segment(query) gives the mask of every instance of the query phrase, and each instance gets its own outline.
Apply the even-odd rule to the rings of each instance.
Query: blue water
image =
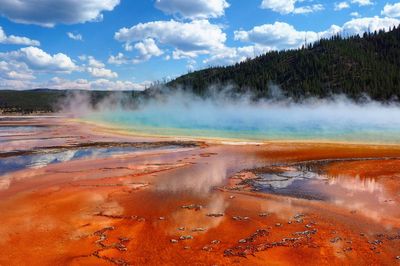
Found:
[[[133,147],[112,147],[108,148],[85,148],[62,150],[57,150],[46,153],[39,153],[1,158],[0,161],[0,176],[5,174],[28,168],[41,168],[51,164],[59,163],[82,159],[88,159],[103,158],[132,153],[145,150],[158,149],[155,147],[143,147],[139,148]],[[165,149],[172,149],[178,147],[171,145],[169,146],[159,147]]]
[[[400,143],[400,108],[396,106],[385,106],[374,103],[359,105],[347,102],[331,102],[304,105],[271,103],[256,104],[240,103],[220,103],[199,100],[187,101],[180,99],[174,101],[170,99],[163,102],[156,102],[145,105],[136,110],[112,109],[105,109],[83,116],[87,120],[101,123],[138,134],[219,138],[255,140],[317,140],[386,143]]]

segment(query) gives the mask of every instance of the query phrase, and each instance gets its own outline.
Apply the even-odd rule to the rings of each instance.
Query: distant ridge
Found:
[[[95,91],[73,90],[54,90],[46,88],[38,88],[36,89],[19,91],[11,90],[0,90],[0,113],[22,113],[26,114],[35,113],[49,113],[61,111],[61,107],[64,100],[69,96],[71,96],[75,93],[82,93],[86,94],[91,104],[94,105],[107,97],[121,95],[126,99],[135,100],[140,95],[145,95],[145,93],[136,91]]]
[[[232,86],[235,92],[250,92],[256,97],[270,97],[274,90],[272,84],[279,86],[285,96],[299,100],[309,97],[325,98],[335,94],[344,94],[353,99],[358,99],[366,95],[377,101],[388,101],[400,99],[400,28],[395,27],[388,32],[381,31],[344,38],[338,35],[328,39],[324,39],[297,50],[274,51],[231,66],[209,68],[184,75],[168,83],[170,87],[188,89],[199,95],[207,95],[209,86],[220,90],[228,85]]]

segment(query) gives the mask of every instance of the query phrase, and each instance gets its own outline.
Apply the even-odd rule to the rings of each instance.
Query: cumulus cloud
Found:
[[[120,65],[124,64],[128,64],[131,60],[126,57],[123,53],[119,53],[116,55],[111,55],[108,60],[108,63],[111,64]]]
[[[373,32],[374,31],[378,31],[382,29],[386,30],[386,31],[393,27],[393,26],[397,26],[400,24],[400,20],[393,18],[387,18],[371,17],[369,18],[357,18],[345,23],[342,27],[342,32],[344,32],[351,35],[359,34],[359,35],[369,31]]]
[[[339,33],[349,35],[362,34],[368,31],[373,31],[383,29],[387,30],[395,25],[400,24],[400,20],[392,18],[386,18],[373,17],[369,18],[359,18],[353,19],[347,22],[341,27],[333,25],[328,29],[322,32],[306,31],[298,31],[292,25],[282,22],[276,22],[273,24],[266,24],[254,27],[254,28],[248,31],[241,30],[234,32],[235,40],[254,43],[275,50],[295,48],[301,47],[305,42],[309,43],[314,42],[321,38],[327,38]]]
[[[291,25],[287,23],[281,22],[276,22],[273,24],[266,24],[259,26],[257,26],[252,29],[248,31],[234,31],[235,40],[238,40],[246,42],[250,42],[264,46],[271,48],[269,49],[278,50],[298,47],[302,45],[307,37],[311,40],[315,40],[317,33],[310,31],[298,31]]]
[[[293,11],[294,14],[303,14],[312,13],[324,10],[324,6],[321,4],[313,4],[315,5],[304,6],[295,8]]]
[[[25,64],[20,62],[14,61],[0,61],[0,79],[11,80],[31,80],[35,79],[35,77],[32,70]]]
[[[182,0],[156,0],[155,7],[167,14],[172,15],[179,15],[184,18],[195,19],[217,18],[224,15],[224,10],[230,6],[226,0],[198,0],[194,1]]]
[[[88,64],[90,67],[99,68],[104,68],[105,66],[105,64],[100,61],[96,59],[92,56],[87,56],[89,57],[86,57],[87,62],[88,60]]]
[[[83,39],[82,35],[80,34],[75,34],[71,32],[67,32],[67,36],[71,39],[79,41],[82,41]]]
[[[36,71],[51,72],[64,72],[69,73],[78,70],[78,68],[71,58],[66,55],[62,53],[51,55],[40,49],[40,48],[29,46],[30,47],[25,47],[15,51],[0,53],[0,60],[4,60],[13,62],[22,63],[26,64],[29,68]]]
[[[87,69],[88,73],[90,73],[92,77],[101,78],[117,78],[118,76],[118,74],[109,69],[103,68],[96,68],[88,67]]]
[[[135,44],[134,48],[138,51],[140,55],[143,60],[147,60],[151,58],[153,56],[161,56],[163,53],[156,44],[154,40],[150,38],[148,38],[140,42]]]
[[[52,27],[57,24],[71,24],[82,23],[90,21],[98,21],[102,19],[102,11],[110,11],[121,2],[119,0],[87,0],[83,1],[69,0],[17,0],[2,0],[0,6],[0,14],[17,23],[32,24],[48,27]]]
[[[8,89],[7,90],[11,89],[12,90],[23,90],[30,89],[35,87],[34,83],[30,81],[17,79],[5,79],[1,77],[0,78],[0,89],[4,90]]]
[[[99,78],[106,78],[110,79],[119,77],[118,76],[118,74],[109,69],[106,68],[105,64],[91,56],[85,57],[87,56],[81,58],[84,60],[87,60],[87,65],[86,70],[92,77]]]
[[[33,88],[29,86],[33,84],[33,80],[37,78],[34,74],[34,71],[29,68],[26,63],[17,61],[18,60],[14,60],[7,58],[0,58],[0,89],[22,89]]]
[[[46,88],[64,90],[64,89],[69,90],[110,90],[114,91],[133,90],[143,90],[150,85],[150,82],[135,83],[128,81],[111,81],[107,79],[98,79],[93,81],[89,81],[85,79],[69,80],[56,77],[45,83],[41,84],[41,86]]]
[[[279,0],[263,0],[261,4],[261,8],[266,9],[270,9],[276,12],[283,14],[288,14],[293,12],[295,8],[295,6],[296,0],[281,1]]]
[[[335,11],[339,11],[341,10],[350,8],[350,6],[348,2],[338,2],[340,3],[335,3],[334,11],[335,9]]]
[[[40,42],[39,41],[30,39],[26,37],[15,36],[13,35],[7,36],[1,26],[0,27],[0,43],[3,44],[25,45],[30,46],[40,46]]]
[[[381,13],[382,15],[395,18],[400,17],[400,1],[399,3],[391,4],[386,4],[384,7],[383,11]]]
[[[296,4],[298,2],[303,2],[305,1],[297,0],[289,0],[285,1],[279,0],[263,0],[261,4],[261,8],[264,9],[269,9],[275,12],[282,14],[288,14],[292,13],[297,14],[302,14],[311,13],[323,10],[324,6],[321,4],[308,5],[297,7]]]
[[[217,66],[224,65],[228,65],[233,64],[244,61],[249,58],[252,58],[256,56],[270,51],[271,49],[268,47],[260,45],[251,45],[253,46],[235,47],[225,47],[217,51],[210,55],[210,57],[204,60],[203,63],[212,66],[219,65]]]
[[[334,9],[335,11],[339,11],[341,10],[350,8],[350,4],[356,4],[359,6],[363,6],[374,5],[372,4],[374,3],[369,0],[351,0],[350,2],[346,1],[340,2],[336,2],[334,5]],[[352,13],[356,13],[358,12],[354,12]]]
[[[111,55],[108,60],[108,63],[117,65],[128,64],[138,64],[149,60],[153,57],[161,56],[165,53],[159,48],[154,40],[150,38],[146,39],[132,46],[129,42],[125,46],[125,50],[130,51],[137,50],[138,56],[131,58],[126,57],[123,53],[119,53],[116,55]]]
[[[351,3],[356,4],[358,4],[360,6],[364,6],[373,5],[373,2],[370,0],[352,0]]]
[[[94,90],[113,91],[117,91],[134,90],[141,91],[149,87],[151,83],[147,81],[140,83],[136,83],[128,81],[113,81],[106,79],[98,79],[91,81],[84,79],[80,79],[72,80],[55,77],[48,81],[44,82],[37,82],[27,79],[9,79],[3,78],[0,74],[0,89],[26,90],[30,89],[39,88],[46,88],[58,90]]]
[[[226,40],[226,34],[224,33],[219,25],[215,25],[206,20],[195,20],[187,23],[171,20],[169,21],[157,21],[146,23],[141,23],[129,28],[123,28],[115,33],[115,39],[121,42],[124,42],[129,45],[134,42],[139,43],[135,48],[140,51],[145,46],[146,46],[144,42],[148,42],[151,46],[156,45],[156,42],[162,45],[170,46],[174,48],[174,54],[178,54],[182,57],[195,57],[201,54],[208,54],[210,51],[223,48]],[[156,49],[151,49],[157,53],[155,54],[160,54],[160,51]]]
[[[310,43],[314,42],[321,38],[328,38],[337,34],[344,34],[349,35],[362,34],[368,31],[373,31],[383,29],[387,30],[391,27],[400,23],[398,19],[373,17],[371,18],[363,18],[353,19],[345,23],[342,27],[334,25],[324,31],[319,32],[309,31],[302,31],[296,30],[294,26],[283,22],[276,22],[273,24],[266,24],[255,27],[248,31],[241,30],[234,32],[235,40],[253,43],[253,45],[239,48],[228,48],[220,50],[220,52],[213,55],[209,58],[205,60],[205,63],[212,64],[223,64],[224,61],[229,64],[243,60],[249,57],[253,57],[271,50],[277,50],[298,48],[305,44],[305,42]]]

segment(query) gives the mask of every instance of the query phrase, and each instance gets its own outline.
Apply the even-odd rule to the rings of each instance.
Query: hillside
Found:
[[[198,95],[207,95],[209,85],[222,89],[228,84],[233,86],[235,92],[251,92],[257,97],[270,97],[273,91],[271,84],[278,85],[286,96],[299,100],[310,96],[323,98],[335,94],[345,94],[354,100],[364,95],[369,95],[372,99],[380,101],[387,101],[400,98],[400,27],[387,32],[382,31],[346,38],[335,36],[329,39],[324,39],[301,49],[267,53],[254,59],[224,67],[215,67],[187,74],[172,81],[167,84],[174,88],[181,87],[185,89],[191,88]]]

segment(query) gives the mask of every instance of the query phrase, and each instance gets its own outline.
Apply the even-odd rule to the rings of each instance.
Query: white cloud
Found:
[[[216,18],[224,15],[224,10],[230,6],[226,0],[197,0],[193,1],[183,0],[156,0],[155,7],[167,14],[172,15],[179,15],[184,18],[197,19]]]
[[[51,55],[40,49],[40,48],[29,46],[30,47],[25,47],[15,51],[0,53],[0,59],[16,62],[24,63],[31,69],[36,71],[49,72],[64,72],[69,73],[78,70],[78,68],[72,60],[66,55],[62,53]]]
[[[345,23],[342,27],[334,25],[324,31],[319,32],[309,31],[298,31],[292,25],[282,22],[276,22],[273,24],[267,24],[255,27],[248,31],[241,30],[234,32],[235,40],[252,43],[252,45],[241,47],[226,47],[214,51],[209,57],[202,62],[209,65],[222,65],[233,64],[265,53],[272,50],[277,50],[297,48],[301,47],[305,42],[310,43],[314,42],[321,38],[328,38],[337,34],[349,35],[362,34],[368,30],[372,31],[383,29],[387,30],[395,25],[400,24],[400,20],[388,18],[371,17],[373,18],[365,18],[353,19]]]
[[[117,78],[118,76],[118,74],[108,69],[104,68],[98,68],[88,67],[87,69],[88,73],[90,73],[93,77],[100,78]]]
[[[335,3],[334,11],[335,9],[335,11],[339,11],[341,10],[350,8],[350,6],[348,2],[338,2],[340,3]]]
[[[106,90],[113,91],[136,90],[143,90],[150,85],[150,82],[135,83],[128,81],[111,81],[107,79],[98,79],[93,81],[89,81],[85,79],[69,80],[56,77],[40,86],[52,89],[67,90]]]
[[[48,81],[44,82],[36,82],[29,80],[24,80],[20,79],[16,80],[8,79],[4,79],[0,74],[0,89],[26,90],[30,89],[39,88],[46,88],[60,90],[92,90],[115,91],[119,91],[132,90],[141,91],[150,86],[151,82],[147,81],[139,83],[136,83],[128,81],[113,81],[106,79],[98,79],[91,81],[85,79],[81,79],[71,80],[55,77]]]
[[[29,89],[36,88],[35,83],[31,82],[31,81],[16,79],[5,79],[1,77],[0,78],[0,89],[6,90],[24,90]]]
[[[373,2],[370,0],[351,0],[350,2],[348,1],[336,2],[334,5],[334,9],[335,11],[339,11],[341,10],[350,8],[350,4],[356,4],[359,6],[364,6],[373,5]],[[355,13],[359,14],[357,12],[353,12],[355,15]],[[355,17],[358,17],[354,15],[352,15]]]
[[[15,80],[31,80],[35,79],[35,76],[33,75],[33,71],[29,69],[27,65],[24,63],[19,62],[15,61],[0,61],[0,79]]]
[[[140,42],[135,44],[134,47],[139,53],[142,60],[148,60],[153,56],[161,56],[163,53],[156,44],[154,40],[150,38],[148,38]]]
[[[147,60],[145,59],[147,58],[134,57],[136,58],[130,58],[126,56],[122,53],[118,53],[117,55],[111,55],[108,59],[108,63],[111,64],[117,65],[130,64],[137,64],[142,63]]]
[[[100,61],[96,59],[92,56],[87,56],[89,57],[86,57],[87,62],[88,60],[88,64],[90,67],[99,68],[104,68],[105,66],[105,64]]]
[[[282,0],[263,0],[261,4],[261,8],[266,9],[270,9],[276,12],[283,14],[288,14],[293,12],[295,8],[295,6],[296,0],[280,1]]]
[[[123,53],[118,53],[118,54],[114,56],[112,55],[109,57],[108,62],[110,64],[120,65],[125,64],[127,64],[131,61],[128,58],[127,59]]]
[[[23,89],[32,88],[33,80],[36,78],[33,71],[23,62],[20,62],[6,58],[4,61],[0,58],[0,89]]]
[[[40,42],[39,41],[30,39],[26,37],[15,36],[13,35],[7,36],[1,26],[0,27],[0,43],[5,44],[23,45],[34,46],[40,46]]]
[[[381,14],[386,16],[395,18],[400,17],[400,1],[399,3],[391,4],[386,4],[384,7],[383,12],[382,10]]]
[[[302,45],[307,37],[310,41],[317,39],[317,33],[310,31],[309,32],[303,31],[297,31],[292,25],[282,22],[276,22],[273,24],[266,24],[259,26],[255,27],[249,31],[234,31],[235,40],[238,40],[246,42],[250,42],[264,46],[268,47],[271,49],[276,50],[292,48],[296,48]]]
[[[312,13],[324,10],[324,6],[321,4],[314,4],[314,5],[298,7],[293,10],[293,13],[296,14],[303,14]]]
[[[82,35],[80,34],[75,34],[71,32],[67,32],[67,36],[71,39],[79,41],[82,41],[83,39]]]
[[[99,78],[106,78],[110,79],[119,77],[118,76],[118,74],[109,69],[105,68],[105,64],[91,56],[86,56],[81,58],[84,60],[87,60],[88,66],[87,64],[86,70],[92,77]]]
[[[365,32],[372,31],[370,32],[378,31],[382,29],[389,30],[389,28],[394,27],[392,26],[397,26],[400,24],[400,20],[393,18],[386,18],[373,17],[369,18],[357,18],[345,23],[342,27],[342,31],[346,33],[347,34],[353,35],[358,34],[362,34]]]
[[[66,24],[70,24],[83,23],[89,21],[97,21],[102,19],[102,11],[111,11],[119,4],[120,0],[86,0],[82,1],[72,0],[20,0],[2,0],[0,4],[0,14],[17,23],[32,24],[48,27],[52,27],[57,24],[61,23]]]
[[[138,56],[134,58],[130,58],[126,57],[123,53],[119,53],[115,56],[111,55],[108,60],[108,63],[117,65],[128,64],[138,64],[150,60],[154,56],[156,57],[164,54],[164,52],[159,48],[154,40],[149,37],[141,42],[136,43],[134,46],[128,43],[124,46],[129,46],[129,48],[125,47],[126,51],[131,51],[135,49],[138,53]]]
[[[197,57],[198,55],[199,54],[195,51],[190,51],[175,50],[172,54],[172,58],[176,60],[183,59],[187,59],[192,60],[192,59]],[[221,48],[225,48],[224,46]]]
[[[350,16],[358,18],[362,16],[357,12],[352,12],[351,11]]]
[[[373,5],[373,2],[370,0],[352,0],[351,3],[356,4],[358,4],[360,6],[364,6]]]
[[[325,31],[320,32],[308,31],[299,31],[289,24],[281,22],[276,22],[273,24],[267,24],[255,27],[248,31],[241,30],[234,32],[235,40],[256,44],[274,50],[288,49],[301,47],[305,42],[310,43],[322,38],[326,38],[334,35],[340,33],[348,35],[362,34],[368,31],[374,32],[372,31],[383,29],[387,30],[391,27],[400,24],[400,20],[392,18],[386,18],[373,17],[369,18],[361,18],[353,19],[347,22],[341,27],[333,25]]]
[[[305,2],[302,0],[289,0],[285,1],[279,0],[263,0],[261,4],[261,8],[264,9],[269,9],[275,12],[282,14],[288,14],[292,13],[297,14],[302,14],[311,13],[319,11],[324,10],[324,6],[321,4],[308,5],[299,7],[296,7],[296,3],[299,2]]]
[[[115,39],[119,41],[124,42],[129,45],[134,42],[143,42],[148,39],[152,39],[159,44],[173,47],[175,50],[174,54],[189,55],[189,57],[195,57],[201,54],[207,54],[211,51],[223,48],[226,40],[226,34],[224,33],[219,25],[210,24],[208,20],[197,20],[186,23],[173,20],[168,21],[158,21],[138,24],[130,28],[121,28],[115,35]],[[141,44],[137,47],[135,47],[140,49]]]
[[[243,61],[249,58],[252,58],[258,55],[263,54],[270,51],[270,48],[259,45],[252,45],[254,46],[234,47],[226,47],[215,52],[208,58],[203,61],[204,64],[213,66],[217,65],[219,66],[224,65],[228,65]]]

